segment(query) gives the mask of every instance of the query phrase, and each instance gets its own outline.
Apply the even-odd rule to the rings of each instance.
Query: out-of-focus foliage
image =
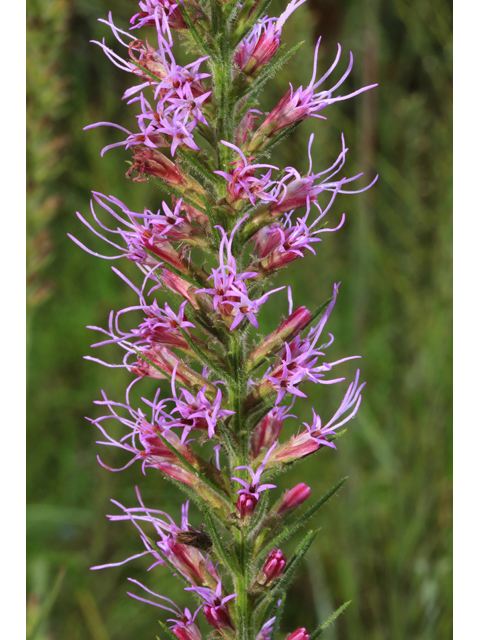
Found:
[[[62,54],[68,34],[68,9],[66,0],[32,0],[29,4],[27,23],[27,145],[27,163],[28,171],[27,194],[27,302],[30,310],[47,298],[50,292],[50,285],[44,281],[42,273],[48,260],[52,257],[48,226],[50,221],[59,209],[62,197],[58,190],[58,182],[66,170],[66,157],[65,150],[67,139],[58,125],[64,116],[68,90],[64,72],[61,67]]]
[[[321,34],[320,68],[328,67],[339,42],[356,56],[351,88],[378,80],[380,88],[325,111],[328,121],[310,119],[271,155],[275,162],[307,169],[306,148],[310,133],[315,132],[314,169],[324,169],[337,156],[343,131],[350,151],[347,171],[381,175],[376,187],[361,196],[339,196],[330,219],[336,223],[344,210],[348,221],[338,233],[325,236],[316,253],[288,271],[296,303],[314,307],[329,296],[334,282],[342,281],[339,300],[328,329],[335,334],[334,355],[362,354],[362,378],[368,381],[361,409],[335,451],[324,451],[279,480],[285,487],[304,480],[319,495],[347,474],[350,480],[317,521],[322,530],[291,592],[284,622],[286,630],[305,625],[309,630],[344,601],[353,599],[351,606],[325,634],[326,640],[436,640],[451,636],[451,218],[451,8],[448,2],[427,0],[310,0],[289,19],[284,34],[287,45],[305,39],[305,44],[264,93],[263,108],[268,111],[286,90],[289,80],[296,86],[310,80],[314,42]],[[52,281],[53,293],[36,312],[30,332],[29,389],[28,577],[30,626],[48,602],[62,566],[67,569],[57,597],[37,631],[36,638],[80,640],[145,639],[159,635],[156,610],[126,597],[127,576],[147,581],[150,587],[185,604],[185,596],[161,568],[145,577],[146,559],[100,573],[88,571],[93,564],[119,560],[139,551],[139,537],[126,523],[108,523],[109,497],[133,506],[135,484],[140,484],[145,502],[179,516],[177,494],[151,470],[144,478],[136,465],[119,474],[108,473],[96,463],[96,435],[83,416],[100,415],[92,403],[102,388],[120,400],[129,376],[82,360],[92,339],[84,325],[105,325],[110,309],[126,306],[133,299],[107,264],[83,253],[65,237],[68,230],[97,250],[105,249],[74,217],[75,210],[87,212],[90,189],[116,195],[133,209],[158,206],[163,194],[145,184],[125,180],[127,154],[118,149],[99,159],[100,148],[119,137],[110,128],[82,132],[82,126],[102,119],[130,126],[135,111],[118,100],[131,79],[112,66],[90,39],[111,38],[108,28],[95,21],[111,10],[119,24],[133,13],[134,2],[102,0],[29,0],[29,221],[31,238],[37,238],[47,224],[48,198],[54,197],[55,217],[48,223],[50,261],[37,282]],[[311,393],[316,411],[328,419],[343,390]],[[263,328],[272,329],[287,303],[272,300],[263,313]],[[296,403],[298,420],[309,420],[309,403]],[[279,15],[285,3],[274,0],[269,15]],[[113,347],[106,357],[118,362],[120,354]],[[292,420],[286,431],[297,429],[298,421]],[[68,141],[60,155],[58,139]],[[344,372],[353,376],[355,363]]]

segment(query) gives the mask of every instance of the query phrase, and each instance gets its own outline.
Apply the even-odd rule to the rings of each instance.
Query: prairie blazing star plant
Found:
[[[187,495],[180,521],[144,502],[137,487],[137,505],[128,508],[113,500],[116,510],[109,520],[129,520],[141,538],[134,557],[92,569],[110,568],[147,555],[155,572],[171,573],[184,583],[188,609],[132,579],[130,596],[161,609],[164,637],[174,640],[201,640],[205,633],[230,640],[277,640],[286,592],[316,533],[309,531],[289,558],[280,548],[286,539],[298,531],[344,482],[297,515],[312,490],[303,482],[279,495],[274,477],[297,461],[325,448],[328,456],[342,428],[359,410],[362,387],[358,370],[334,416],[322,417],[316,413],[289,439],[280,437],[285,419],[295,419],[294,404],[307,396],[307,382],[325,385],[342,384],[341,364],[360,356],[347,356],[333,362],[326,354],[334,338],[324,330],[339,294],[339,283],[333,286],[332,296],[314,312],[294,305],[290,288],[271,284],[278,271],[311,253],[315,254],[324,233],[337,231],[345,219],[332,229],[323,221],[339,193],[356,194],[372,186],[350,187],[362,175],[342,176],[347,150],[342,135],[337,159],[328,168],[314,169],[314,139],[309,138],[309,169],[304,175],[291,166],[281,169],[268,161],[271,149],[308,117],[325,118],[323,113],[331,104],[354,97],[375,85],[342,94],[342,86],[353,66],[352,54],[346,62],[340,46],[331,66],[323,72],[317,68],[318,40],[309,85],[290,88],[268,114],[257,110],[259,94],[266,82],[299,48],[282,54],[281,36],[288,17],[306,0],[292,0],[278,19],[264,15],[268,2],[252,0],[242,5],[232,1],[142,0],[125,30],[115,25],[111,13],[105,21],[108,38],[96,43],[117,68],[132,75],[132,84],[122,98],[138,111],[132,132],[123,125],[100,121],[84,128],[107,126],[118,130],[120,139],[100,152],[121,146],[133,153],[127,175],[135,182],[150,180],[169,196],[156,210],[134,211],[114,196],[93,192],[91,218],[77,217],[109,246],[106,255],[99,255],[72,236],[72,240],[92,255],[115,261],[123,258],[135,262],[142,276],[134,283],[114,266],[113,271],[135,292],[139,303],[111,314],[107,328],[89,327],[100,335],[93,347],[116,343],[124,352],[122,361],[115,364],[88,357],[108,367],[125,367],[133,378],[121,402],[103,396],[98,402],[105,414],[91,421],[101,432],[101,444],[125,451],[125,468],[135,463],[165,476]],[[283,295],[288,299],[288,315],[269,336],[258,335],[258,313]],[[145,377],[169,381],[138,408],[131,400],[132,388]],[[316,630],[292,629],[286,640],[313,640],[344,609],[344,605]],[[173,50],[179,41],[193,57],[184,67],[176,62]],[[204,525],[197,529],[189,523],[189,504],[199,508]],[[110,431],[111,420],[122,424],[125,433],[117,438]],[[107,454],[98,458],[104,468],[112,470]],[[342,70],[336,83],[329,79],[339,64]]]

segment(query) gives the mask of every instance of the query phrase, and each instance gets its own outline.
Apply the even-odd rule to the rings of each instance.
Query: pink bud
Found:
[[[286,407],[276,407],[266,415],[254,429],[252,441],[252,453],[254,458],[258,457],[262,448],[268,448],[277,440],[283,425],[283,415],[285,412]]]
[[[287,636],[286,640],[309,640],[310,637],[307,632],[305,628],[299,628]]]
[[[307,429],[299,434],[291,438],[287,443],[276,448],[270,458],[269,462],[280,462],[285,463],[292,462],[316,451],[321,447],[316,440],[312,438]]]
[[[186,180],[181,170],[178,165],[170,160],[162,153],[154,149],[146,147],[134,147],[134,154],[132,160],[132,165],[125,176],[131,177],[132,173],[138,172],[138,176],[132,179],[135,181],[144,181],[148,178],[143,175],[160,178],[171,184],[178,185],[186,184]]]
[[[311,493],[311,489],[305,483],[301,483],[289,490],[284,495],[281,504],[276,514],[281,515],[290,510],[295,509],[301,505],[306,500],[307,500]]]
[[[161,279],[165,287],[180,295],[192,305],[196,309],[198,309],[198,304],[195,294],[195,288],[189,283],[166,269],[162,269],[162,275]]]
[[[308,323],[311,317],[310,311],[305,307],[301,306],[294,310],[292,314],[287,318],[283,320],[279,327],[271,334],[249,355],[248,359],[252,366],[262,358],[273,352],[277,351],[283,346],[285,342],[290,340],[296,336]]]
[[[281,550],[272,550],[268,556],[266,561],[257,579],[258,584],[265,586],[280,576],[286,564],[286,558]]]
[[[177,465],[173,464],[169,462],[162,462],[155,466],[166,474],[178,481],[186,484],[191,487],[198,487],[198,480],[196,476]]]
[[[284,235],[281,232],[283,226],[278,223],[273,223],[262,228],[255,236],[255,253],[261,260],[280,247],[284,239]]]
[[[244,518],[252,515],[255,509],[256,505],[258,501],[255,496],[243,493],[239,495],[238,501],[234,504],[241,518]]]
[[[173,628],[172,631],[179,640],[202,640],[201,632],[198,628],[194,623],[191,623],[186,625],[178,625]]]
[[[242,119],[235,133],[235,145],[242,147],[248,140],[249,134],[253,131],[255,124],[255,120],[260,118],[259,116],[253,114],[259,114],[263,113],[255,109],[249,109],[245,115]]]
[[[228,610],[225,605],[214,607],[216,606],[206,605],[203,610],[203,611],[208,623],[216,629],[220,629],[228,627],[234,630],[234,626],[230,617]]]

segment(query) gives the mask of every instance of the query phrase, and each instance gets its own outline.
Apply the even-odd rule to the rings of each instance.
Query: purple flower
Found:
[[[274,616],[265,623],[257,635],[255,640],[270,640],[271,635],[275,624],[276,616]]]
[[[178,146],[186,145],[194,150],[199,150],[199,148],[196,144],[192,135],[192,131],[196,125],[196,120],[187,123],[176,113],[174,113],[172,118],[168,117],[161,118],[158,128],[158,131],[172,138],[171,149],[172,156],[174,156]]]
[[[239,227],[248,216],[245,216],[235,225],[229,237],[221,226],[215,226],[220,230],[222,237],[219,249],[219,267],[212,270],[212,275],[208,278],[213,280],[214,288],[197,289],[196,293],[209,293],[213,299],[213,308],[219,310],[225,317],[234,316],[233,320],[230,326],[230,331],[236,328],[245,317],[256,327],[258,327],[256,316],[260,308],[266,301],[271,294],[286,287],[281,287],[268,292],[256,300],[251,300],[244,281],[259,275],[255,272],[245,272],[238,275],[236,263],[232,253],[232,245],[235,233]],[[225,251],[227,260],[225,261]]]
[[[335,434],[337,429],[355,417],[362,399],[361,392],[366,383],[364,383],[358,386],[360,371],[357,369],[355,380],[350,384],[341,404],[329,422],[322,426],[322,421],[320,416],[313,410],[313,421],[311,425],[307,423],[302,423],[307,427],[310,437],[320,445],[324,445],[336,449],[334,443],[326,439],[327,436]],[[352,409],[351,413],[340,421],[341,417],[350,410]]]
[[[222,393],[219,388],[213,403],[205,397],[206,385],[195,396],[185,389],[181,389],[181,395],[179,399],[176,394],[175,383],[176,370],[175,368],[172,377],[172,391],[176,405],[170,414],[178,413],[180,418],[172,420],[171,427],[179,427],[183,428],[183,432],[181,442],[183,444],[192,429],[196,429],[207,430],[209,438],[212,439],[215,434],[215,430],[218,420],[226,416],[233,415],[236,411],[221,409],[222,397]]]
[[[313,73],[310,83],[304,90],[302,86],[294,92],[292,85],[288,92],[271,112],[253,137],[270,136],[280,129],[301,121],[310,116],[323,118],[317,113],[335,102],[348,99],[376,86],[377,84],[369,85],[344,96],[339,95],[333,98],[334,91],[346,80],[353,66],[353,55],[350,51],[350,60],[346,71],[337,83],[330,90],[317,91],[321,84],[327,79],[337,66],[341,53],[341,46],[338,45],[337,55],[333,63],[326,73],[316,82],[318,49],[320,45],[321,39],[320,37],[315,48]]]
[[[272,169],[278,170],[278,167],[267,164],[251,164],[245,156],[239,147],[226,141],[221,140],[221,143],[235,150],[239,154],[240,158],[233,162],[235,169],[228,173],[223,171],[215,171],[213,172],[225,178],[229,184],[227,190],[227,201],[233,203],[239,200],[245,200],[249,199],[252,205],[254,205],[257,197],[264,201],[276,201],[276,197],[267,192],[269,189],[273,188],[275,183],[271,182],[270,178]],[[266,168],[270,169],[267,173],[258,178],[253,175],[260,168]]]
[[[157,26],[161,24],[162,31],[165,33],[169,26],[175,29],[186,29],[187,27],[178,8],[178,3],[173,0],[140,0],[139,5],[141,11],[133,16],[129,22],[133,25],[131,29],[140,28],[146,26]]]
[[[166,513],[162,511],[145,507],[138,488],[136,488],[137,497],[141,507],[127,508],[115,500],[111,501],[123,511],[123,515],[107,515],[110,521],[121,521],[128,520],[132,522],[139,532],[146,550],[120,562],[92,567],[92,570],[100,569],[122,565],[131,560],[144,555],[153,555],[154,563],[150,566],[149,570],[157,566],[166,564],[158,550],[164,555],[177,570],[193,584],[202,584],[216,578],[216,572],[211,562],[206,560],[200,551],[195,547],[177,542],[176,537],[178,533],[189,529],[188,516],[188,501],[182,507],[181,527],[177,526],[172,518]],[[154,541],[151,537],[145,534],[139,523],[147,523],[152,526],[158,540]]]
[[[276,488],[276,485],[270,484],[260,484],[261,479],[261,475],[265,469],[265,467],[271,454],[278,443],[276,441],[270,448],[266,454],[262,463],[255,473],[252,468],[244,465],[235,467],[235,470],[239,470],[244,469],[249,471],[251,478],[251,483],[236,477],[232,477],[231,479],[236,481],[241,484],[243,488],[237,491],[238,495],[246,494],[253,497],[258,501],[260,493],[268,489]]]
[[[217,629],[228,628],[235,629],[229,613],[226,603],[237,596],[237,594],[232,594],[222,598],[222,584],[220,579],[217,584],[215,591],[211,589],[203,587],[193,587],[185,588],[186,591],[193,591],[202,597],[206,603],[203,610],[207,620],[213,627]]]
[[[173,633],[181,640],[202,640],[201,632],[195,623],[195,619],[200,608],[192,615],[189,609],[185,608],[183,612],[173,601],[150,590],[138,581],[131,578],[126,578],[131,582],[137,585],[145,591],[155,597],[169,604],[169,606],[150,600],[141,597],[131,592],[127,592],[128,595],[142,602],[161,608],[174,614],[177,619],[168,619],[168,621],[173,623],[170,627]]]
[[[246,75],[254,75],[272,59],[279,47],[282,28],[287,19],[299,6],[303,4],[306,0],[292,0],[279,18],[271,18],[265,17],[255,24],[249,33],[242,41],[236,50],[234,58],[235,63]]]
[[[98,456],[99,463],[105,468],[112,471],[119,471],[128,467],[137,460],[142,460],[142,469],[145,474],[146,467],[159,468],[164,463],[178,464],[177,458],[164,441],[166,440],[179,451],[184,458],[191,464],[195,462],[195,457],[185,441],[180,441],[180,439],[171,429],[175,421],[170,416],[170,412],[165,410],[167,404],[172,399],[159,400],[159,389],[153,402],[144,399],[145,404],[151,408],[151,418],[139,408],[134,410],[129,400],[130,385],[127,390],[125,403],[115,402],[107,398],[106,394],[102,391],[102,400],[95,401],[95,405],[106,406],[110,413],[89,421],[98,428],[106,440],[97,441],[97,444],[118,448],[133,454],[133,458],[121,469],[114,469],[104,464]],[[114,420],[128,429],[127,434],[117,439],[111,436],[106,430],[102,423],[109,420]]]
[[[332,384],[345,380],[341,378],[330,380],[323,380],[324,374],[332,369],[336,365],[360,356],[352,356],[330,363],[324,363],[316,367],[318,357],[325,355],[320,349],[326,348],[332,344],[333,338],[330,333],[330,341],[326,344],[317,349],[316,344],[335,304],[340,283],[334,287],[333,298],[318,325],[312,328],[305,339],[298,336],[288,344],[287,342],[279,354],[276,363],[271,370],[266,372],[271,374],[266,376],[261,385],[265,386],[272,385],[277,392],[276,404],[279,404],[287,393],[302,397],[307,396],[297,388],[302,381],[309,380],[315,383]]]

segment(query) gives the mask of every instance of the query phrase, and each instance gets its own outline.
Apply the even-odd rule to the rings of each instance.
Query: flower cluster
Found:
[[[337,385],[347,378],[331,371],[360,356],[325,357],[334,337],[322,338],[340,291],[336,283],[331,297],[314,313],[303,306],[294,308],[291,287],[273,286],[272,278],[292,261],[315,255],[323,233],[337,231],[344,224],[345,215],[330,229],[323,222],[339,194],[360,193],[372,185],[352,191],[346,186],[362,176],[342,176],[348,150],[342,135],[340,154],[326,170],[314,172],[312,159],[313,135],[308,143],[309,169],[304,175],[291,166],[281,169],[260,158],[290,127],[334,104],[372,88],[364,87],[342,96],[334,94],[350,74],[353,57],[341,79],[329,89],[320,89],[340,61],[341,47],[331,67],[317,80],[318,40],[312,78],[307,88],[292,88],[265,117],[255,106],[259,88],[272,73],[270,65],[287,60],[279,57],[282,31],[289,16],[306,0],[292,0],[278,19],[266,16],[258,0],[241,5],[229,0],[206,7],[192,0],[141,0],[127,32],[115,26],[111,13],[105,23],[125,51],[125,59],[104,41],[97,43],[111,61],[141,82],[126,90],[123,99],[138,108],[135,133],[118,124],[102,122],[85,127],[111,126],[128,134],[125,140],[108,145],[102,151],[121,146],[133,152],[127,176],[137,181],[152,180],[172,198],[137,213],[116,197],[93,191],[90,221],[78,212],[80,221],[110,248],[101,253],[72,236],[72,240],[89,254],[109,260],[128,259],[142,273],[137,284],[115,267],[111,267],[139,301],[109,315],[108,327],[88,327],[101,336],[93,348],[121,347],[125,355],[115,364],[95,356],[86,358],[109,368],[125,368],[131,378],[122,403],[104,394],[95,404],[102,412],[91,420],[111,454],[98,459],[102,466],[115,472],[135,464],[169,479],[200,507],[204,524],[196,528],[188,521],[188,500],[181,508],[180,526],[168,513],[145,506],[137,488],[138,507],[126,507],[113,500],[120,513],[108,516],[111,521],[128,521],[137,529],[143,548],[132,557],[93,568],[102,569],[149,557],[154,571],[170,571],[186,584],[185,591],[198,607],[183,608],[134,579],[131,597],[171,613],[164,630],[182,640],[202,640],[210,629],[211,638],[277,640],[285,594],[297,566],[312,540],[312,531],[289,559],[280,546],[322,503],[318,503],[297,519],[296,512],[311,495],[311,488],[302,482],[281,494],[272,480],[279,470],[326,447],[335,450],[339,429],[355,417],[363,396],[359,370],[332,418],[324,424],[318,412],[292,436],[285,435],[284,422],[299,422],[292,410],[314,384]],[[278,303],[287,293],[288,313],[268,336],[261,336],[259,320],[264,306],[272,308],[271,295]],[[174,52],[178,37],[195,58],[183,67],[176,62]],[[145,377],[157,387],[153,397],[137,396]],[[307,630],[301,626],[286,636],[287,640],[309,640]],[[155,32],[155,47],[137,36],[145,31]]]

